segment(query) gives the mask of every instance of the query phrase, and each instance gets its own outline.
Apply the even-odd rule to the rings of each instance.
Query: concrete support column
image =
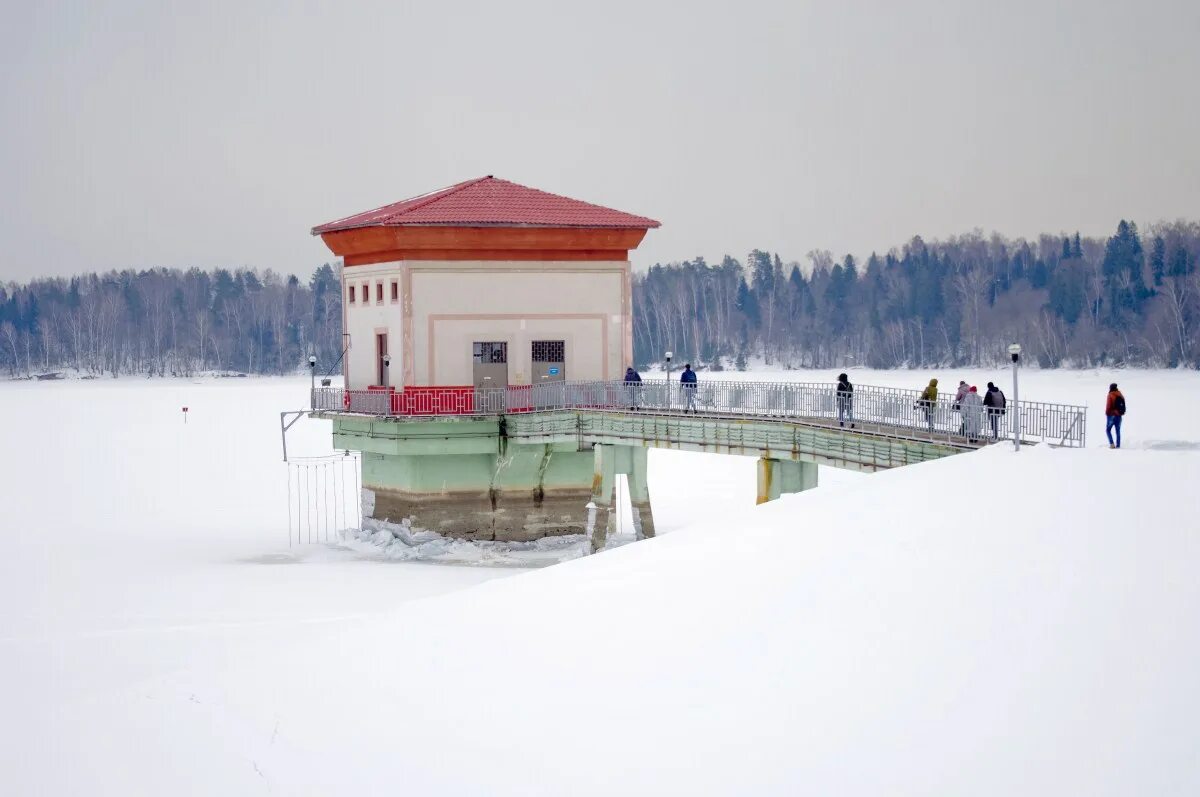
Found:
[[[643,447],[603,444],[595,444],[593,448],[593,476],[591,500],[589,507],[588,532],[593,552],[601,550],[617,525],[615,498],[615,481],[617,474],[627,475],[635,534],[638,539],[656,536],[647,478],[647,449]]]
[[[597,444],[593,447],[594,466],[591,499],[589,508],[587,533],[590,539],[592,553],[601,550],[604,546],[615,520],[613,513],[614,484],[616,472],[616,446]]]
[[[761,458],[757,462],[757,504],[778,499],[782,494],[795,493],[816,487],[818,482],[818,467],[815,463]]]
[[[655,529],[648,487],[647,468],[647,448],[628,448],[630,463],[626,472],[629,488],[634,528],[637,539],[655,537]]]

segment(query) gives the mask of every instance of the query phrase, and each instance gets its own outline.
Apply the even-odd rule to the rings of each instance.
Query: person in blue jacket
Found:
[[[630,365],[625,373],[624,384],[631,410],[636,410],[641,403],[641,386],[642,380],[637,370]]]
[[[690,363],[687,363],[680,378],[681,387],[685,400],[685,414],[690,410],[693,414],[697,413],[695,402],[697,386],[697,377],[695,372],[691,368]]]

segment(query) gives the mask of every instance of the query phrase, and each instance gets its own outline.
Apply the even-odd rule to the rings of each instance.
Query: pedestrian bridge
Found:
[[[863,471],[887,469],[968,451],[994,441],[1012,440],[1018,416],[1021,442],[1083,447],[1086,440],[1086,407],[1029,401],[1011,402],[1004,412],[991,413],[981,406],[972,411],[955,404],[952,394],[941,394],[933,405],[922,401],[920,390],[857,385],[850,399],[840,405],[834,384],[704,380],[691,397],[695,410],[687,410],[689,396],[680,385],[664,380],[648,380],[636,385],[617,381],[552,383],[481,390],[466,386],[354,390],[319,388],[312,392],[312,413],[324,417],[366,416],[401,423],[458,420],[464,423],[501,419],[501,434],[526,443],[578,443],[581,448],[596,444],[669,448],[807,462]],[[424,441],[396,426],[394,433],[372,424],[371,435],[394,437],[399,448],[421,447]]]
[[[917,390],[857,385],[849,402],[830,384],[704,380],[692,394],[666,379],[639,382],[564,382],[481,390],[468,386],[312,390],[310,416],[333,420],[334,448],[362,451],[363,485],[372,489],[372,518],[413,518],[418,525],[476,539],[533,539],[543,534],[584,533],[590,537],[593,550],[601,550],[612,531],[615,478],[626,475],[637,536],[654,536],[646,453],[652,447],[758,457],[758,502],[816,487],[819,465],[871,472],[950,456],[1013,437],[1017,426],[1022,442],[1070,446],[1085,445],[1086,408],[1021,400],[996,413],[959,407],[948,394],[926,403]]]

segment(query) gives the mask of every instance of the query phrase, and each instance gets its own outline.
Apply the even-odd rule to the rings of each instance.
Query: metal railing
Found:
[[[492,415],[560,410],[593,410],[802,421],[889,432],[897,436],[980,441],[1011,438],[1013,418],[1020,412],[1021,439],[1081,447],[1086,442],[1086,407],[1027,401],[996,411],[979,405],[957,404],[951,394],[940,394],[936,402],[924,401],[920,390],[857,385],[850,396],[838,395],[835,385],[824,383],[716,381],[705,380],[692,389],[666,380],[646,380],[636,385],[618,381],[560,382],[477,390],[469,386],[407,388],[403,391],[315,389],[312,395],[312,410],[386,416]]]

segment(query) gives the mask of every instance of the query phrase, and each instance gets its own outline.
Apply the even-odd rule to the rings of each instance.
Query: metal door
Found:
[[[473,347],[473,382],[476,393],[475,409],[487,412],[502,412],[505,408],[505,393],[508,385],[507,342],[474,342]]]
[[[533,385],[557,381],[565,381],[565,341],[542,340],[544,341],[532,341],[531,352],[532,365],[531,370]]]
[[[565,400],[563,394],[565,387],[565,342],[560,340],[541,340],[531,342],[531,380],[534,392],[533,401],[535,409],[547,409],[562,406]]]
[[[386,333],[376,333],[376,354],[377,384],[381,386],[386,386],[390,384],[389,364],[388,353],[388,341]]]

